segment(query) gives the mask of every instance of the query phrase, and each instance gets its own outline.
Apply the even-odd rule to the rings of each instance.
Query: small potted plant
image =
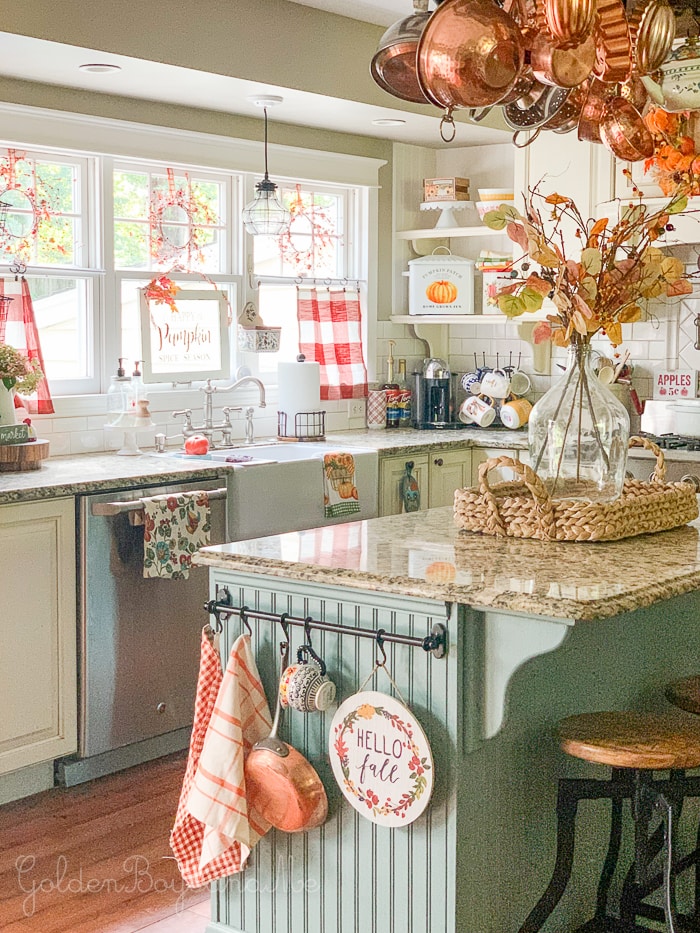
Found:
[[[32,360],[15,348],[6,343],[0,343],[0,425],[15,424],[14,392],[22,394],[30,394],[35,391],[43,375],[37,360]]]

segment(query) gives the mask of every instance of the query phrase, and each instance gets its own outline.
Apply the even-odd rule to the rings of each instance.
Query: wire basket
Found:
[[[289,421],[286,412],[278,411],[278,437],[282,439],[291,437],[304,441],[325,440],[325,411],[307,412],[300,412],[295,415],[293,433],[289,434]]]
[[[622,495],[617,500],[603,503],[551,498],[542,481],[530,467],[506,456],[488,460],[479,466],[479,486],[455,491],[454,521],[461,530],[493,535],[556,541],[588,542],[617,540],[642,534],[668,530],[685,524],[698,518],[698,503],[694,487],[686,483],[664,483],[666,470],[663,453],[659,447],[646,439],[631,437],[630,446],[641,446],[653,452],[657,459],[656,468],[650,483],[632,479],[625,481]],[[517,481],[489,485],[488,472],[499,466],[509,467],[520,477]]]

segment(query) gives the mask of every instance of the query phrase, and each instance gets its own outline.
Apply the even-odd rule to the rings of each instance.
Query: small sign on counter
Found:
[[[676,370],[657,370],[654,375],[653,394],[653,399],[693,398],[697,397],[698,379],[698,372],[690,369],[680,369]]]

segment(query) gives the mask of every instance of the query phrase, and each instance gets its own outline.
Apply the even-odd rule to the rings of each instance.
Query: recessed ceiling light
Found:
[[[115,64],[103,63],[86,63],[79,66],[80,70],[92,73],[109,73],[119,71],[121,70],[121,66]]]
[[[398,118],[381,118],[372,120],[372,124],[376,126],[398,126],[406,124],[406,120]]]

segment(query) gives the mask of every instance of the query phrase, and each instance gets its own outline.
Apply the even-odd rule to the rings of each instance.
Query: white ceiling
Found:
[[[391,96],[386,94],[386,106],[375,106],[204,72],[6,33],[0,32],[0,75],[102,93],[166,102],[260,118],[260,108],[246,99],[251,95],[282,94],[283,104],[271,111],[271,122],[294,124],[386,139],[412,144],[445,148],[439,134],[440,111],[426,105],[425,114],[414,114],[393,106]],[[474,146],[507,141],[507,136],[500,130],[458,122],[454,146]],[[363,17],[382,16],[384,22],[390,23],[401,17],[407,5],[406,0],[373,0],[353,5],[352,14],[357,19],[361,10],[367,10]],[[120,65],[121,71],[105,74],[87,73],[79,70],[79,65],[89,62],[106,62]],[[338,0],[304,0],[304,4],[349,15]],[[393,117],[403,119],[406,124],[396,127],[374,126],[371,121]]]
[[[291,0],[304,5],[379,25],[390,25],[400,19],[411,14],[413,8],[411,0],[352,0],[352,3],[347,0]]]

